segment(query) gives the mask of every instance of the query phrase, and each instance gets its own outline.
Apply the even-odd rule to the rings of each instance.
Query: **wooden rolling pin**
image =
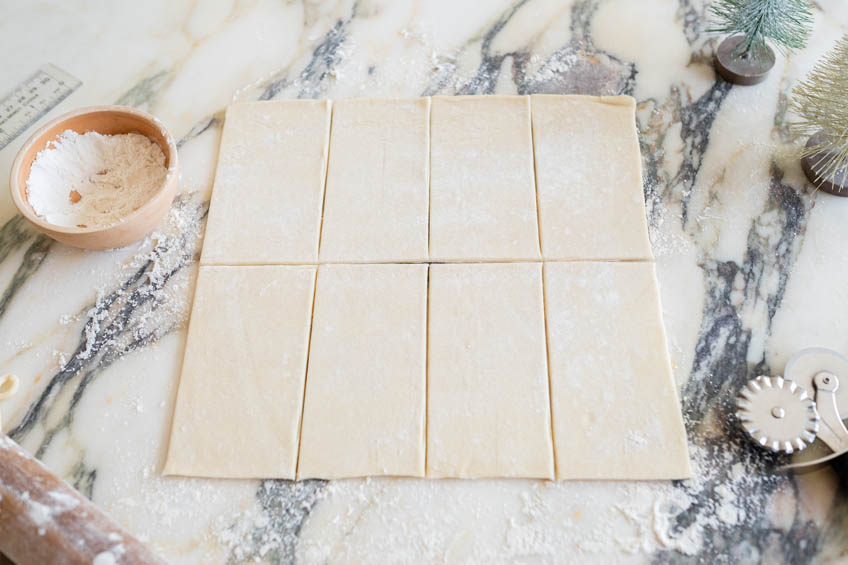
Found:
[[[19,565],[38,564],[70,564],[103,565],[163,563],[165,562],[111,519],[77,491],[47,470],[41,463],[24,452],[19,445],[5,435],[0,434],[0,551]]]

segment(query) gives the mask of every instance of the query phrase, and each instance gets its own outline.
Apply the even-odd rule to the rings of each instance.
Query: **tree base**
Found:
[[[735,84],[748,86],[760,83],[765,79],[775,63],[775,53],[767,44],[761,52],[755,55],[743,56],[735,55],[734,51],[740,43],[744,40],[744,36],[739,35],[726,38],[718,47],[715,58],[715,66],[718,73],[726,80]]]
[[[802,167],[809,181],[819,189],[837,196],[848,197],[848,165],[844,165],[826,176],[820,174],[824,164],[828,162],[832,155],[832,153],[825,151],[806,156],[801,159]],[[823,132],[819,132],[810,137],[806,145],[807,148],[818,146],[823,142],[825,135]]]

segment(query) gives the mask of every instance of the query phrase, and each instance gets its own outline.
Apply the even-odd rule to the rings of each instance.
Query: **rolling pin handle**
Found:
[[[7,436],[0,434],[0,552],[18,564],[77,564],[108,563],[116,565],[164,564],[163,560],[151,551],[77,491],[49,471],[38,461],[30,456],[15,442]]]

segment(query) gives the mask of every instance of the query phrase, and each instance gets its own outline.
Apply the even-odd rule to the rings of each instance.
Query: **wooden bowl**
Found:
[[[75,110],[53,119],[38,130],[28,139],[17,154],[11,170],[10,186],[12,198],[20,213],[38,230],[54,239],[72,246],[89,249],[107,249],[121,247],[140,240],[157,226],[168,210],[174,198],[179,181],[179,169],[176,143],[163,125],[150,114],[130,107],[120,106],[94,106]],[[154,141],[162,148],[165,155],[168,172],[162,185],[147,202],[115,224],[104,227],[90,227],[86,228],[59,226],[47,222],[36,214],[27,198],[26,185],[31,166],[37,154],[67,129],[82,134],[91,130],[103,134],[141,133]]]

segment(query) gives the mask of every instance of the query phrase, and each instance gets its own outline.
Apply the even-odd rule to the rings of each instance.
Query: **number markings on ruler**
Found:
[[[0,101],[0,151],[34,123],[55,107],[79,87],[82,82],[52,64],[45,64],[26,80],[14,87],[12,91]]]

